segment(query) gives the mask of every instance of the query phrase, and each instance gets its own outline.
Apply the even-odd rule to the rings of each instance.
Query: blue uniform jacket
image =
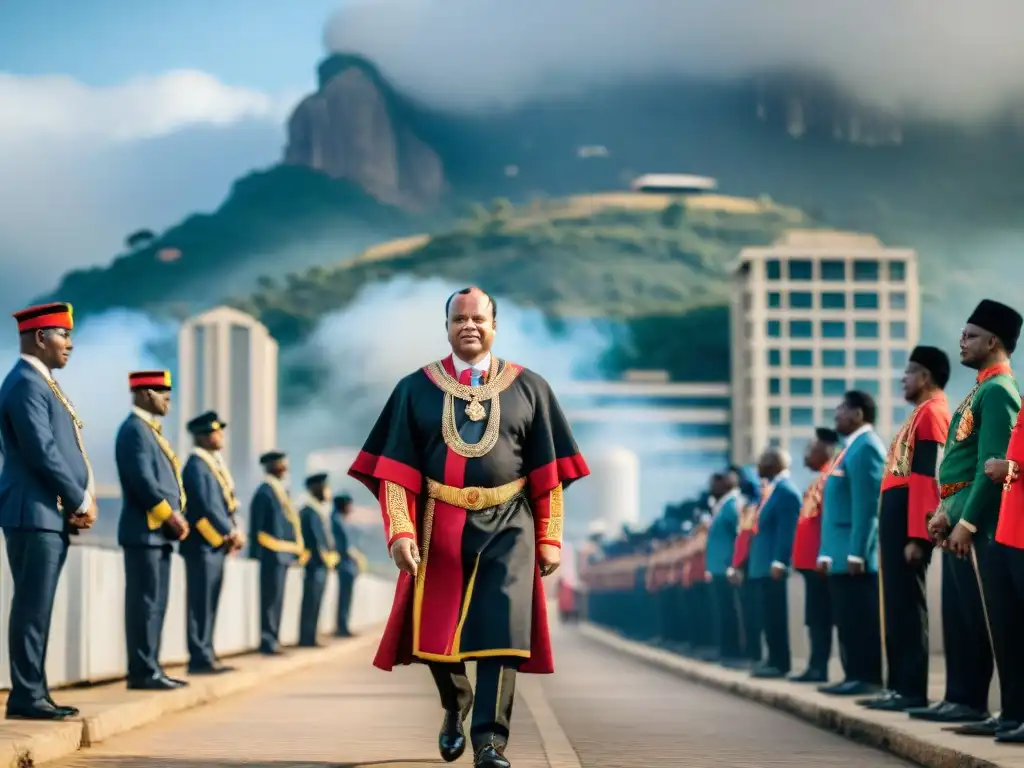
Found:
[[[115,458],[122,491],[122,508],[118,526],[118,542],[120,546],[162,546],[172,542],[163,532],[161,525],[175,513],[181,512],[184,501],[179,483],[177,460],[165,439],[158,437],[157,432],[133,411],[119,428],[115,442]]]
[[[831,559],[830,574],[844,574],[848,572],[848,557],[862,558],[868,572],[877,572],[877,524],[878,504],[884,467],[885,451],[875,431],[869,431],[857,436],[843,453],[826,481],[823,494],[822,532],[819,556]]]
[[[338,564],[340,559],[332,533],[319,512],[308,504],[302,507],[299,513],[303,541],[306,548],[306,568],[334,569]]]
[[[347,526],[341,514],[334,512],[331,516],[331,526],[336,548],[340,558],[338,570],[343,570],[356,575],[359,570],[359,564],[352,555]]]
[[[182,475],[184,489],[188,499],[186,517],[191,529],[190,535],[181,543],[180,550],[183,555],[204,553],[223,550],[224,538],[235,529],[232,515],[235,504],[233,491],[202,456],[194,452],[187,461]]]
[[[283,501],[269,482],[263,482],[253,496],[250,508],[250,556],[256,559],[266,558],[284,564],[290,563],[304,552],[299,519],[287,498]]]
[[[7,529],[28,529],[61,532],[67,528],[64,510],[70,513],[79,509],[84,501],[89,477],[88,463],[76,439],[74,417],[57,396],[41,372],[23,360],[19,360],[0,385],[0,436],[2,440],[3,464],[0,474],[0,527]]]
[[[801,493],[787,476],[775,485],[770,497],[765,501],[758,514],[756,525],[756,532],[751,542],[748,569],[748,578],[764,578],[770,576],[773,562],[789,567],[791,560],[793,540],[802,505]]]
[[[724,499],[718,509],[714,513],[708,531],[705,569],[714,576],[724,576],[731,566],[739,525],[741,496],[738,491]]]

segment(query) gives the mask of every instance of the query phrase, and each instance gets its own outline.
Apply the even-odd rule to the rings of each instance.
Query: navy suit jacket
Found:
[[[319,512],[307,503],[299,512],[302,534],[306,551],[309,553],[306,568],[324,568],[333,569],[338,565],[339,557],[333,537]]]
[[[118,542],[120,546],[162,546],[172,542],[163,532],[162,523],[181,510],[182,503],[178,483],[177,468],[161,447],[154,430],[133,411],[121,425],[115,439],[115,458],[122,491],[122,509],[118,525]]]
[[[85,498],[89,476],[88,465],[76,439],[73,416],[53,391],[42,373],[23,360],[19,360],[0,386],[0,437],[3,453],[3,465],[0,471],[0,527],[7,529],[24,529],[63,532],[67,529],[66,515],[79,510]]]
[[[749,578],[764,578],[770,576],[772,564],[777,562],[788,567],[791,561],[793,540],[802,505],[802,496],[792,481],[787,477],[776,484],[771,495],[765,502],[758,515],[756,525],[756,533],[751,541],[748,571]]]
[[[182,473],[183,485],[188,501],[186,508],[186,517],[191,529],[189,536],[181,542],[180,550],[183,555],[223,550],[225,537],[235,529],[228,498],[234,498],[230,490],[223,487],[217,475],[204,458],[194,453],[189,458]]]
[[[266,559],[283,564],[290,563],[303,552],[300,529],[297,513],[294,520],[290,519],[283,505],[274,490],[267,481],[259,486],[252,500],[250,510],[250,556],[257,559]]]

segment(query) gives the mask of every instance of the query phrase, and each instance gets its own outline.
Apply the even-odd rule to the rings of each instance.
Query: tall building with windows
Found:
[[[914,250],[885,247],[875,236],[835,231],[791,230],[771,246],[743,249],[737,263],[731,310],[732,370],[731,456],[736,463],[750,461],[768,444],[782,445],[798,455],[817,426],[832,425],[835,405],[847,389],[868,391],[878,403],[877,430],[888,441],[907,413],[899,383],[910,351],[920,336],[920,306],[917,259]]]
[[[265,327],[251,316],[232,308],[221,306],[189,319],[180,328],[178,347],[178,373],[175,389],[179,439],[183,456],[191,449],[186,423],[197,414],[213,409],[228,424],[224,456],[241,492],[247,492],[248,486],[259,476],[258,455],[277,446],[277,402],[278,346]]]

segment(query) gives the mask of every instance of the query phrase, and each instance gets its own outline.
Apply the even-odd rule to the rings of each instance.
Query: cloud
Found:
[[[282,120],[297,98],[291,94],[277,96],[224,84],[207,74],[195,71],[176,71],[105,87],[92,87],[65,76],[27,77],[0,72],[0,203],[0,252],[6,280],[0,290],[0,311],[11,308],[54,286],[66,270],[105,263],[120,251],[124,235],[141,227],[159,230],[193,212],[212,209],[220,203],[234,180],[252,169],[277,162],[283,141]]]
[[[512,3],[495,0],[365,0],[347,4],[326,24],[325,39],[328,49],[363,54],[378,63],[398,84],[439,104],[463,108],[500,103],[509,104],[554,92],[589,86],[622,76],[663,74],[732,77],[796,68],[832,78],[865,104],[945,120],[975,120],[989,116],[1011,102],[1019,102],[1024,91],[1024,51],[1019,33],[1024,23],[1024,4],[1011,0],[867,0],[858,4],[833,0],[672,0],[522,0]]]

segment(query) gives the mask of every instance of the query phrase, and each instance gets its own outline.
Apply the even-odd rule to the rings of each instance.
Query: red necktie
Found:
[[[468,386],[474,386],[472,379],[475,372],[478,380],[475,386],[479,386],[486,382],[487,374],[485,371],[475,371],[471,368],[462,371],[459,376],[459,383]]]
[[[471,386],[471,369],[467,368],[462,371],[459,376],[459,380],[460,384],[467,386]]]

